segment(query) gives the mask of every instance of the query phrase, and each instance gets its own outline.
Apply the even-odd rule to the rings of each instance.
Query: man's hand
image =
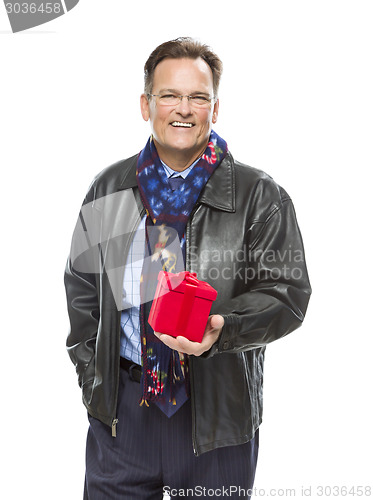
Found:
[[[176,350],[179,352],[190,355],[199,356],[210,348],[217,340],[224,324],[224,318],[220,315],[211,315],[208,319],[203,338],[201,343],[191,341],[181,335],[175,338],[169,335],[158,332],[153,333],[166,345],[172,349]]]

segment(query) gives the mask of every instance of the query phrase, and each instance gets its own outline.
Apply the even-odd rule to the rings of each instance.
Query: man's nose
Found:
[[[180,114],[184,115],[188,115],[191,113],[191,109],[192,107],[189,98],[186,96],[182,96],[180,99],[179,104],[178,104],[176,109]]]

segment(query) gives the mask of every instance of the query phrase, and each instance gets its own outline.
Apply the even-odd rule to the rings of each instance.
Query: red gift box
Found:
[[[201,342],[206,326],[212,303],[217,298],[217,291],[210,285],[206,282],[198,280],[195,273],[186,272],[182,272],[175,274],[163,271],[160,271],[158,275],[158,282],[148,321],[154,331],[167,334],[175,337],[179,335],[183,336],[192,341]]]

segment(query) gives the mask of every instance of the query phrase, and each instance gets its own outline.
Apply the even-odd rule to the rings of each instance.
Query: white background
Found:
[[[255,486],[268,494],[271,488],[278,489],[277,497],[289,498],[281,490],[294,488],[301,499],[302,488],[312,488],[311,498],[320,498],[319,486],[372,486],[372,309],[371,189],[373,109],[372,88],[373,7],[371,1],[246,1],[130,2],[123,0],[82,0],[69,14],[24,33],[12,34],[4,8],[0,5],[0,32],[1,250],[1,448],[2,464],[1,499],[78,500],[82,497],[87,422],[73,366],[64,350],[68,327],[62,273],[80,204],[93,176],[105,167],[142,149],[150,132],[141,117],[139,107],[144,62],[157,44],[178,36],[193,36],[210,45],[225,63],[220,93],[220,114],[215,130],[226,139],[235,158],[269,173],[293,198],[304,240],[313,293],[304,327],[266,349],[264,422],[261,428],[260,453]]]

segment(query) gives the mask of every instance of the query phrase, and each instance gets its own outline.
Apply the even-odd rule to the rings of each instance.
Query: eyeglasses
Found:
[[[215,101],[215,97],[207,97],[203,95],[178,95],[170,93],[168,94],[157,94],[159,95],[151,94],[147,94],[148,97],[157,97],[160,105],[165,106],[177,106],[182,100],[185,96],[187,98],[189,103],[193,106],[201,108],[202,107],[209,107],[211,103]]]

